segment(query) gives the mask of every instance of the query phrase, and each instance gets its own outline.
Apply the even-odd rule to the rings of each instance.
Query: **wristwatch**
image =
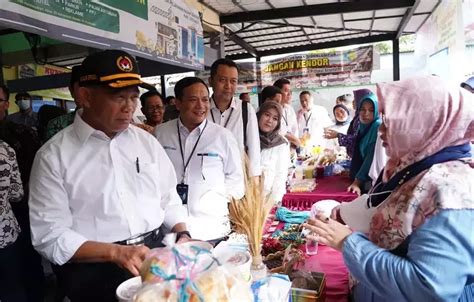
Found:
[[[192,238],[189,232],[187,231],[180,231],[182,232],[177,232],[176,235],[176,243],[183,235],[187,235],[190,238]]]

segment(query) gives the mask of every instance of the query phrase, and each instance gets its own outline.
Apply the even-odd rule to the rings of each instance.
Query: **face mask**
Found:
[[[26,110],[30,108],[30,100],[19,100],[18,103],[18,107],[22,110]]]

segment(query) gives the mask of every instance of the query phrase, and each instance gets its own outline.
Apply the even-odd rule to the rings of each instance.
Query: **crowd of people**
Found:
[[[20,113],[0,117],[1,196],[0,245],[0,283],[9,285],[0,291],[1,301],[42,301],[44,285],[40,255],[49,261],[57,278],[59,293],[73,301],[115,301],[115,289],[122,282],[138,273],[145,256],[151,248],[162,246],[163,235],[174,232],[177,244],[197,239],[216,244],[226,239],[231,229],[228,217],[228,202],[245,195],[243,157],[248,157],[248,173],[254,182],[262,185],[265,197],[278,204],[285,193],[292,153],[316,146],[342,150],[352,159],[350,190],[366,197],[370,206],[376,208],[368,234],[353,232],[346,227],[337,207],[330,216],[308,220],[307,226],[319,235],[320,241],[342,251],[349,270],[358,281],[353,292],[356,301],[369,301],[429,299],[448,300],[464,299],[473,293],[474,267],[472,236],[474,177],[471,165],[470,142],[474,140],[473,108],[472,95],[466,91],[450,89],[439,78],[431,76],[378,85],[376,92],[360,89],[337,97],[331,116],[326,108],[315,103],[317,92],[303,91],[299,94],[301,109],[296,113],[292,105],[291,81],[282,78],[261,91],[261,104],[257,110],[250,104],[248,94],[235,95],[239,79],[237,65],[229,59],[219,59],[212,64],[208,83],[197,77],[186,77],[176,83],[173,97],[166,98],[142,80],[135,59],[127,53],[119,50],[106,50],[89,55],[81,65],[73,68],[69,88],[77,106],[74,112],[64,114],[45,109],[36,116],[31,109],[31,96],[20,92],[16,97]],[[7,86],[0,86],[0,114],[4,115],[8,105],[9,94]],[[139,101],[145,118],[144,123],[133,123],[133,117]],[[148,91],[140,95],[139,86]]]

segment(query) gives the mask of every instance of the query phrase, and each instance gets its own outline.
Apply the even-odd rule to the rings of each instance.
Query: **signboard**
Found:
[[[70,71],[72,70],[65,68],[47,64],[42,65],[32,64],[25,64],[17,66],[17,74],[16,79],[22,79],[32,77],[49,75],[72,72]],[[44,90],[34,91],[29,91],[26,89],[30,94],[44,97],[62,99],[69,100],[73,100],[67,87],[63,87],[65,88],[60,88]]]
[[[296,88],[308,88],[345,85],[358,85],[370,83],[371,75],[373,64],[373,46],[369,46],[341,51],[334,51],[327,53],[313,53],[293,55],[261,63],[260,69],[263,86],[272,85],[274,81],[280,78],[288,78]]]
[[[130,0],[126,1],[108,0],[9,0],[3,1],[0,10],[0,22],[2,26],[38,34],[59,40],[102,49],[121,49],[141,57],[162,62],[186,67],[197,70],[203,69],[204,61],[204,47],[202,27],[198,12],[194,9],[187,6],[183,0]]]

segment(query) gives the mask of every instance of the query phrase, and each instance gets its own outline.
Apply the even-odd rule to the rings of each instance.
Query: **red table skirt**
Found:
[[[345,176],[329,176],[331,177],[318,178],[316,187],[313,192],[297,193],[286,193],[282,199],[282,206],[286,207],[293,210],[307,210],[317,201],[328,199],[335,200],[341,202],[348,202],[354,200],[357,196],[356,194],[347,192],[347,188],[351,183],[350,177]]]

